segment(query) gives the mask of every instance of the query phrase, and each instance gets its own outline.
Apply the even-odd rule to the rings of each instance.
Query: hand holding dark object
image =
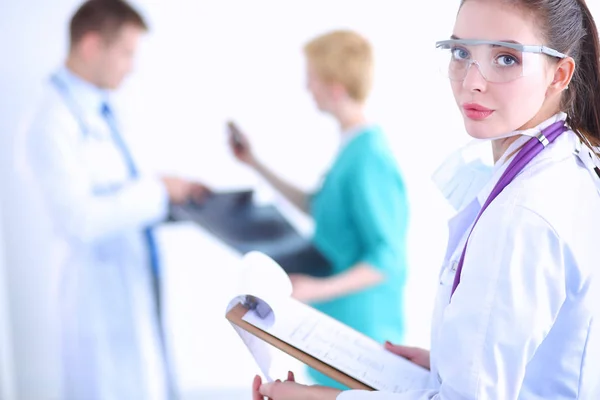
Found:
[[[251,147],[246,135],[244,135],[236,124],[232,121],[227,121],[227,127],[229,135],[229,144],[232,151],[235,157],[240,161],[246,164],[250,165],[254,165],[254,156],[251,150]]]

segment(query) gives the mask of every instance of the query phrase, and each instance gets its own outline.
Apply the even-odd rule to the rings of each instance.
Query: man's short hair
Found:
[[[317,37],[308,42],[304,48],[305,55],[319,77],[327,82],[338,83],[344,87],[351,98],[361,102],[365,101],[370,91],[372,84],[374,62],[372,48],[369,42],[362,36],[356,32],[349,30],[337,30]]]
[[[107,40],[110,40],[117,35],[121,28],[126,25],[132,25],[137,27],[144,31],[148,31],[148,26],[143,17],[129,4],[125,1],[121,0],[88,0],[82,4],[72,17],[70,23],[70,42],[71,46],[78,43],[85,35],[92,32],[97,33]]]

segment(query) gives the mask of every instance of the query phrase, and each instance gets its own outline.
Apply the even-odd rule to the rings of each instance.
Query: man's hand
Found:
[[[170,202],[176,204],[181,204],[189,201],[193,201],[200,203],[212,192],[206,186],[200,183],[194,182],[181,178],[169,176],[161,177],[161,179],[168,193]]]
[[[190,193],[189,197],[195,204],[201,204],[214,192],[204,184],[197,182],[190,182],[191,187],[190,188]]]

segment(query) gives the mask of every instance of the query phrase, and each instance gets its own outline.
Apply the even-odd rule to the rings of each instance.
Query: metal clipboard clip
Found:
[[[266,302],[254,296],[247,295],[243,297],[242,305],[249,310],[255,311],[260,318],[265,319],[273,310],[268,306]]]

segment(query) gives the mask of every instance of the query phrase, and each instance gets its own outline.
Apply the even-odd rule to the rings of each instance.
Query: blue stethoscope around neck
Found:
[[[79,125],[82,137],[87,138],[91,136],[91,131],[84,118],[84,114],[72,95],[66,82],[57,74],[53,74],[50,79],[52,84],[60,94],[67,107]],[[113,129],[111,129],[111,135],[113,142],[120,152],[129,172],[130,178],[136,178],[138,175],[138,169],[125,143],[120,135]]]
[[[66,82],[57,74],[53,74],[50,78],[51,83],[61,96],[65,104],[73,116],[77,121],[80,128],[81,133],[84,137],[88,137],[90,134],[90,130],[83,116],[83,112],[73,97]]]

